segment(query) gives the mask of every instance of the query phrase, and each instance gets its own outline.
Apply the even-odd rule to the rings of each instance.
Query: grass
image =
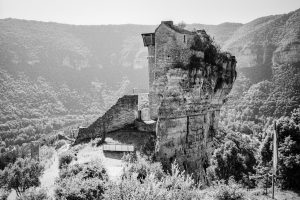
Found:
[[[255,200],[271,200],[272,198],[272,192],[271,187],[268,191],[268,194],[266,195],[264,195],[264,190],[262,189],[257,188],[249,191],[246,191],[246,196],[248,199]],[[298,193],[291,191],[285,190],[281,190],[277,188],[275,190],[275,196],[274,194],[275,199],[280,200],[298,200],[300,199],[300,195]]]

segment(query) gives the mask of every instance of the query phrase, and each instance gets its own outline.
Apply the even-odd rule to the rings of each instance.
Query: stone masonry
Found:
[[[104,132],[109,132],[117,130],[122,128],[127,125],[134,123],[134,121],[137,117],[138,105],[138,95],[126,95],[119,99],[118,99],[117,103],[110,108],[103,116],[99,118],[87,128],[80,128],[75,142],[76,144],[80,142],[85,141],[96,138],[97,137],[101,137]]]
[[[97,138],[98,137],[102,137],[102,134],[112,132],[124,128],[125,126],[132,125],[139,131],[148,132],[155,132],[155,124],[152,123],[148,124],[143,121],[149,120],[149,113],[148,115],[149,109],[148,94],[144,93],[143,94],[133,95],[126,95],[118,99],[115,105],[112,106],[104,115],[100,117],[88,127],[83,127],[79,128],[78,134],[75,141],[75,144]]]

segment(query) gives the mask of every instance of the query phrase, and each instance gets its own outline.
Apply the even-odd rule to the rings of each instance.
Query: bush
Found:
[[[187,199],[201,199],[198,192],[196,187],[194,187],[194,182],[190,176],[184,174],[184,172],[179,171],[178,166],[173,164],[172,167],[171,174],[166,174],[159,180],[153,172],[150,172],[144,180],[140,181],[137,173],[133,173],[129,176],[123,177],[122,181],[116,182],[111,182],[108,187],[104,195],[104,199],[111,200],[131,199],[140,200],[144,199],[151,200],[160,200]]]
[[[60,148],[66,144],[66,141],[64,140],[60,140],[56,141],[54,145],[56,150]]]
[[[56,199],[60,200],[61,199],[65,199],[88,200],[101,199],[103,194],[105,190],[105,184],[106,182],[98,178],[91,178],[85,179],[83,175],[79,173],[75,176],[70,177],[62,179],[58,182],[58,186],[55,191]]]
[[[10,191],[3,189],[0,188],[0,200],[7,200],[8,195],[9,197]]]
[[[76,157],[72,151],[68,151],[63,153],[62,153],[59,158],[59,166],[60,170],[63,166],[70,164]]]
[[[58,199],[74,199],[78,200],[91,199],[101,199],[104,192],[106,188],[106,184],[108,180],[108,176],[105,169],[100,161],[94,161],[90,163],[81,164],[77,164],[65,167],[61,169],[59,181],[58,179],[57,183],[57,187],[55,191],[56,197]]]
[[[149,174],[152,174],[156,178],[161,179],[164,175],[164,174],[161,163],[154,163],[149,160],[148,159],[147,157],[139,155],[140,154],[128,154],[122,158],[125,162],[125,165],[122,177],[131,176],[132,176],[133,173],[137,174],[137,178],[141,180],[145,179]]]
[[[47,193],[45,189],[32,187],[25,191],[22,195],[17,198],[17,200],[50,200],[50,197],[47,196]]]
[[[79,164],[75,164],[62,169],[61,170],[59,175],[61,179],[67,178],[78,175],[79,173],[82,174],[83,178],[98,178],[102,180],[108,180],[108,176],[106,170],[101,162],[102,161],[97,160],[89,163]]]
[[[243,200],[244,198],[244,194],[243,194],[241,189],[236,183],[232,182],[228,185],[224,184],[224,182],[221,182],[217,184],[214,189],[215,189],[215,191],[214,198],[217,200]]]

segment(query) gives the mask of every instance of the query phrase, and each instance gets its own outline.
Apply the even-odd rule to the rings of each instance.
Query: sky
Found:
[[[61,23],[89,25],[112,24],[158,24],[164,20],[172,20],[176,22],[211,24],[219,24],[225,22],[232,22],[247,23],[259,17],[277,14],[283,14],[300,8],[300,0],[0,0],[0,19],[7,18],[13,18],[33,20],[57,22]]]

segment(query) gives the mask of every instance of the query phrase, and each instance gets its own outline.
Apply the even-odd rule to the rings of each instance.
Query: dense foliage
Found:
[[[16,198],[18,199],[16,200],[50,200],[52,199],[48,197],[47,192],[46,190],[41,188],[32,187],[28,189],[20,196]]]
[[[278,165],[278,177],[277,175],[278,182],[278,186],[284,189],[299,189],[300,181],[300,109],[298,109],[293,112],[291,117],[283,117],[278,120],[277,125],[279,130],[278,137],[279,148],[278,149],[279,154]],[[272,150],[273,144],[271,133],[269,133],[266,137],[262,144],[260,152],[260,157],[261,165],[266,166],[270,166],[272,161],[273,152]]]
[[[7,19],[0,21],[0,140],[0,152],[1,186],[4,190],[0,190],[1,198],[6,198],[8,190],[15,189],[23,193],[20,198],[35,199],[46,198],[40,190],[26,188],[39,185],[38,177],[41,173],[42,167],[34,161],[18,158],[12,146],[18,145],[42,138],[48,144],[58,148],[65,142],[58,142],[54,132],[68,127],[77,128],[79,124],[89,123],[109,107],[132,86],[140,84],[147,85],[145,76],[147,70],[139,60],[146,59],[146,51],[141,42],[139,33],[151,31],[153,27],[121,26],[86,27],[24,21]],[[210,198],[221,199],[240,199],[244,196],[230,183],[231,179],[248,187],[270,187],[270,176],[271,171],[273,122],[277,120],[279,130],[279,162],[276,183],[279,188],[299,190],[300,168],[299,110],[300,98],[300,75],[298,57],[291,57],[299,42],[299,10],[288,14],[264,17],[244,25],[238,24],[223,24],[216,26],[192,25],[198,29],[207,28],[209,34],[214,35],[218,43],[225,44],[224,49],[228,50],[238,57],[238,76],[231,94],[220,115],[220,125],[224,131],[218,133],[216,137],[216,149],[211,160],[211,165],[207,170],[211,183]],[[127,157],[122,180],[117,183],[107,181],[106,172],[101,164],[72,164],[76,159],[73,152],[68,152],[60,158],[61,171],[56,194],[58,199],[124,199],[128,198],[141,199],[147,198],[151,199],[191,199],[208,197],[194,183],[192,179],[174,165],[170,174],[163,172],[161,165],[141,157]],[[214,43],[213,38],[196,36],[193,50],[204,51],[204,62],[213,65],[219,60],[226,59],[227,54],[219,54],[219,49]],[[200,58],[193,57],[190,64],[199,66]],[[220,184],[213,183],[221,179],[225,181]],[[52,155],[47,153],[45,157]]]
[[[211,165],[209,169],[211,178],[213,180],[225,180],[226,184],[232,177],[236,181],[240,182],[248,186],[249,184],[249,177],[251,174],[255,174],[256,158],[256,150],[260,144],[256,141],[251,139],[249,136],[235,133],[228,133],[224,138],[220,139],[220,143],[219,147],[215,150],[211,160]]]
[[[83,200],[87,199],[88,200],[101,199],[106,187],[106,182],[108,181],[108,177],[105,169],[100,161],[94,161],[90,163],[69,165],[61,169],[60,176],[57,182],[56,195],[56,199],[62,199],[73,200],[71,199]]]
[[[154,175],[156,178],[160,179],[164,176],[164,172],[163,172],[161,163],[152,163],[148,158],[144,157],[139,154],[135,155],[136,154],[128,154],[124,156],[123,159],[126,162],[125,167],[123,171],[123,177],[131,177],[133,173],[136,173],[138,179],[142,180],[144,179],[150,174]]]
[[[7,198],[9,195],[10,191],[9,191],[5,189],[1,188],[0,191],[0,200],[7,200]]]
[[[88,124],[102,113],[102,111],[110,106],[123,94],[126,87],[126,82],[120,83],[122,87],[114,93],[104,90],[99,91],[98,87],[92,87],[89,95],[81,93],[69,87],[65,84],[61,85],[57,85],[39,76],[35,81],[31,79],[24,73],[19,73],[16,75],[11,75],[6,71],[0,69],[0,90],[1,94],[0,103],[0,146],[8,147],[14,145],[21,145],[38,139],[68,126],[75,126],[76,128],[81,124]]]
[[[44,169],[42,165],[40,165],[37,161],[29,159],[24,159],[20,158],[13,164],[9,164],[4,170],[0,171],[0,187],[4,188],[9,191],[13,189],[17,192],[18,196],[19,196],[31,187],[36,187],[40,185],[40,181],[39,178],[43,172]]]
[[[165,200],[178,199],[182,200],[189,199],[187,200],[198,199],[210,199],[223,200],[227,199],[238,200],[243,200],[244,195],[240,190],[236,183],[230,182],[232,183],[231,187],[227,186],[223,183],[215,183],[212,189],[204,190],[199,187],[194,181],[191,176],[186,174],[184,171],[180,171],[176,163],[173,163],[171,168],[170,173],[163,172],[161,164],[149,161],[148,159],[142,156],[133,154],[131,155],[127,155],[125,159],[124,173],[121,181],[114,182],[110,182],[104,194],[104,199],[111,200],[131,199],[140,200],[144,199],[155,200]]]

